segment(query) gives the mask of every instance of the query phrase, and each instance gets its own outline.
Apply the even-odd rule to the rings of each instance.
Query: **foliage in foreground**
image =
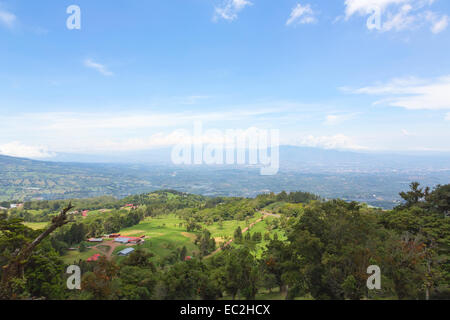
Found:
[[[244,219],[258,210],[268,208],[280,215],[278,225],[287,234],[287,242],[265,235],[265,239],[271,239],[258,259],[250,243],[260,240],[261,234],[251,238],[237,229],[234,237],[238,245],[225,246],[222,252],[207,258],[200,258],[215,248],[209,233],[205,229],[195,241],[204,254],[185,262],[186,250],[180,248],[178,258],[168,265],[157,266],[152,263],[152,253],[139,249],[124,260],[110,261],[103,259],[94,263],[79,262],[83,272],[81,292],[65,290],[64,266],[55,247],[55,238],[48,238],[40,244],[26,263],[24,276],[14,279],[12,299],[42,298],[53,299],[210,299],[232,298],[255,299],[260,292],[278,290],[288,299],[310,296],[317,299],[450,299],[450,222],[449,218],[450,186],[438,186],[435,190],[423,189],[414,182],[410,191],[400,194],[406,202],[392,211],[380,211],[354,202],[350,203],[339,200],[325,201],[315,200],[298,207],[289,195],[263,195],[254,199],[188,199],[181,194],[167,201],[178,201],[178,206],[172,208],[186,217],[186,221],[203,222],[222,219]],[[5,266],[18,250],[31,241],[39,232],[26,228],[20,220],[3,215],[0,221],[0,266]],[[382,273],[382,291],[368,291],[366,285],[368,265],[379,265]],[[154,213],[164,209],[163,201],[154,207],[146,196],[140,200]]]

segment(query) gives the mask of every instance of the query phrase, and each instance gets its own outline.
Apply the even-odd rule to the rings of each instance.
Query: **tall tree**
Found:
[[[59,215],[53,218],[50,226],[34,240],[20,249],[12,258],[8,264],[3,267],[2,274],[0,294],[0,297],[7,298],[10,296],[12,288],[12,283],[14,279],[19,279],[24,277],[24,266],[37,246],[54,231],[68,223],[67,214],[70,210],[74,208],[70,202],[67,207],[63,209]]]

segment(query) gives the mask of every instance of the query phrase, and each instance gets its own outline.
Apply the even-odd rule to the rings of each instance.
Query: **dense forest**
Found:
[[[159,299],[240,299],[271,298],[273,293],[284,299],[450,299],[450,185],[438,186],[432,190],[412,182],[410,190],[400,193],[403,202],[391,211],[374,208],[361,203],[322,199],[312,194],[301,192],[262,194],[254,198],[208,197],[167,190],[132,196],[119,200],[108,197],[72,200],[73,207],[68,212],[68,220],[39,243],[25,261],[21,261],[22,272],[4,282],[6,268],[24,248],[41,235],[46,228],[57,220],[60,211],[67,207],[69,201],[26,201],[21,207],[0,211],[0,261],[2,284],[0,295],[1,299]],[[75,247],[82,254],[86,249],[86,239],[137,228],[134,232],[143,232],[143,223],[154,221],[167,228],[151,230],[163,234],[163,230],[179,228],[187,235],[194,235],[193,239],[184,238],[185,242],[169,246],[163,242],[164,252],[171,251],[162,258],[156,249],[160,238],[152,238],[126,257],[101,257],[96,261],[67,261],[67,254]],[[66,268],[75,262],[82,270],[81,290],[68,290]],[[372,264],[381,268],[382,286],[380,290],[368,290],[366,284],[368,276],[367,269]],[[220,242],[212,236],[217,229],[225,235],[228,228],[233,230]],[[261,219],[265,224],[265,229],[256,229]],[[39,229],[28,227],[38,222]],[[83,216],[82,211],[91,213]]]

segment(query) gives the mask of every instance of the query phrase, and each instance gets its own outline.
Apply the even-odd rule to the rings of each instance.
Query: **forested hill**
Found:
[[[139,171],[131,166],[124,170],[123,166],[108,164],[92,164],[40,161],[4,156],[0,155],[0,200],[58,199],[93,197],[107,195],[122,197],[132,194],[147,191],[150,186],[150,182],[139,178]]]
[[[324,200],[305,192],[263,194],[253,198],[207,197],[166,190],[132,196],[119,200],[110,198],[76,199],[72,201],[74,208],[66,216],[68,223],[54,231],[26,258],[20,260],[24,267],[24,275],[19,278],[16,273],[5,272],[12,261],[19,261],[13,253],[30,243],[61,216],[57,211],[66,207],[69,201],[39,201],[27,202],[19,208],[0,210],[0,277],[5,285],[0,287],[0,299],[137,300],[187,300],[245,299],[249,300],[294,299],[338,300],[381,299],[450,299],[450,184],[433,189],[421,187],[418,183],[412,183],[409,190],[402,191],[403,204],[392,210],[384,211],[355,202],[350,203],[340,200]],[[69,265],[78,265],[82,271],[81,290],[66,290],[67,276],[65,271]],[[382,276],[381,287],[376,290],[367,290],[368,266],[378,266]],[[120,234],[128,243],[112,240]],[[121,254],[125,248],[133,250],[128,256]]]

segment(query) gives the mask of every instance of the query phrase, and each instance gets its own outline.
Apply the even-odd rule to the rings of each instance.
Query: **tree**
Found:
[[[157,282],[155,273],[151,269],[142,267],[129,265],[124,265],[120,270],[119,276],[120,284],[120,292],[118,292],[119,299],[134,300],[148,300],[152,297]]]
[[[183,262],[179,262],[174,265],[167,271],[161,275],[161,279],[159,291],[160,299],[173,300],[192,300],[196,299],[200,292],[200,284],[202,284],[201,278],[206,272],[204,264],[197,260],[191,260]]]
[[[216,247],[215,239],[211,237],[211,233],[207,230],[203,230],[202,234],[198,235],[195,241],[195,244],[199,246],[201,256],[206,256],[210,253],[214,251]]]
[[[242,240],[242,230],[240,226],[238,226],[234,233],[234,238],[236,242],[241,242]]]
[[[450,184],[443,186],[439,185],[428,195],[427,199],[427,206],[430,210],[435,211],[444,215],[448,217],[450,213]]]
[[[141,249],[138,249],[130,254],[128,258],[123,262],[123,264],[129,266],[133,266],[148,269],[155,273],[156,269],[154,265],[150,260],[154,255]]]
[[[281,279],[289,285],[289,296],[291,297],[308,292],[316,299],[333,299],[358,298],[363,297],[366,291],[367,267],[372,264],[383,265],[380,257],[384,252],[383,248],[384,244],[383,238],[387,236],[377,223],[377,216],[361,211],[360,207],[355,204],[337,200],[321,203],[313,203],[305,208],[304,214],[298,221],[288,235],[291,258],[285,260],[285,269]]]
[[[277,195],[277,201],[284,202],[282,201],[286,201],[288,200],[288,196],[286,192],[284,191],[283,191]]]
[[[33,252],[40,243],[55,230],[63,226],[69,222],[67,219],[67,214],[73,207],[70,202],[67,207],[63,209],[59,215],[53,218],[50,226],[42,233],[30,243],[26,244],[20,249],[19,249],[17,254],[13,256],[9,263],[3,267],[2,277],[1,281],[0,298],[6,298],[11,296],[12,280],[24,277],[24,268],[26,263],[31,256]],[[8,225],[0,226],[0,230],[4,232],[10,232]],[[11,226],[13,229],[22,227],[16,225]]]
[[[101,256],[99,260],[94,264],[94,271],[85,273],[82,278],[81,288],[83,292],[89,293],[91,298],[97,300],[106,300],[113,299],[117,298],[119,291],[119,287],[116,281],[119,270],[119,266],[118,266],[113,262],[108,261],[104,256]]]
[[[272,275],[275,283],[273,287],[278,286],[281,292],[285,291],[284,288],[283,274],[287,271],[287,263],[291,258],[291,253],[287,245],[281,241],[273,240],[267,245],[267,249],[264,253],[262,259],[262,266],[263,272],[269,275]]]
[[[262,238],[262,236],[260,232],[256,232],[254,233],[253,233],[252,237],[252,241],[257,242],[261,242]]]
[[[260,282],[258,263],[247,248],[241,249],[231,249],[224,252],[224,265],[220,268],[221,276],[221,285],[223,289],[231,295],[234,301],[239,291],[248,300],[254,299],[258,290],[258,285]]]
[[[429,189],[428,186],[425,190],[422,188],[418,188],[420,187],[420,183],[416,182],[412,182],[410,185],[410,191],[406,192],[401,192],[400,195],[406,202],[405,206],[404,207],[408,208],[412,206],[416,205],[426,197],[429,193]]]
[[[85,252],[87,249],[86,244],[83,242],[82,242],[79,247],[79,252]]]
[[[186,246],[183,246],[183,247],[180,252],[180,260],[183,261],[186,259],[187,254],[187,250]]]

